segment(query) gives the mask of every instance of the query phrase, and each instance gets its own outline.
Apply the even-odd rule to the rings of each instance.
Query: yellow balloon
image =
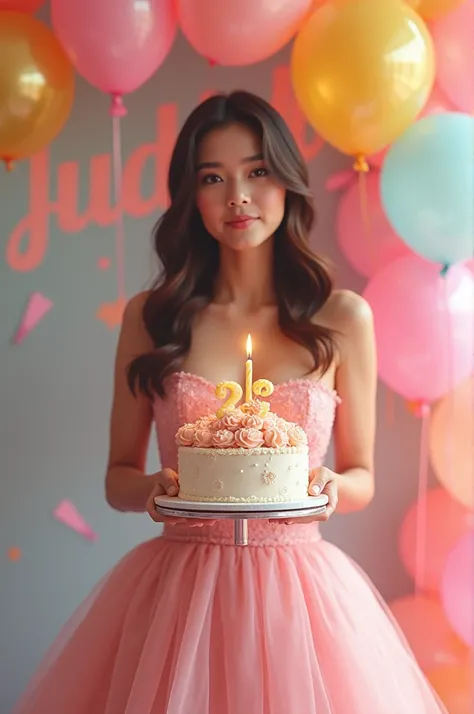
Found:
[[[8,168],[15,161],[32,155],[51,142],[62,128],[68,117],[72,106],[74,94],[74,70],[59,42],[47,26],[30,15],[11,12],[0,12],[0,160],[5,161]]]
[[[461,5],[464,0],[406,0],[410,6],[411,6],[425,19],[430,20],[437,19],[450,12],[458,6]]]
[[[363,156],[376,153],[400,136],[418,116],[429,97],[435,79],[435,59],[433,44],[428,30],[420,16],[411,8],[397,0],[331,0],[315,12],[297,35],[293,47],[291,65],[293,87],[298,101],[306,117],[322,138],[346,154]]]

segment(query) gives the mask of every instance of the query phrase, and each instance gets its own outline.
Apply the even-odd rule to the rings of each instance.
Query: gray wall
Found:
[[[108,99],[79,79],[74,109],[68,124],[49,150],[50,175],[35,178],[35,190],[47,188],[50,203],[61,197],[61,216],[41,217],[40,205],[29,222],[36,237],[47,236],[49,246],[38,266],[28,271],[13,270],[6,260],[6,250],[20,221],[31,212],[30,165],[22,162],[11,175],[0,173],[0,224],[3,257],[0,263],[1,349],[0,392],[1,413],[0,442],[2,487],[0,505],[1,561],[0,640],[3,646],[0,674],[0,713],[8,712],[44,651],[66,619],[100,577],[132,546],[156,534],[158,528],[145,516],[113,513],[105,502],[103,494],[113,362],[118,330],[110,330],[94,316],[99,305],[114,299],[116,289],[113,257],[115,228],[97,215],[79,225],[69,223],[75,210],[65,209],[68,197],[77,200],[77,213],[86,216],[91,202],[91,159],[112,149]],[[350,163],[327,147],[318,153],[318,143],[295,107],[288,81],[288,50],[265,63],[244,69],[209,68],[180,37],[162,69],[150,82],[127,101],[129,114],[123,123],[124,163],[140,146],[155,140],[157,109],[163,109],[172,122],[167,133],[160,127],[164,151],[142,171],[141,196],[151,197],[164,180],[169,149],[173,139],[173,115],[179,125],[206,90],[245,88],[273,98],[305,145],[320,216],[313,238],[314,249],[336,261],[339,284],[360,291],[365,283],[346,265],[335,244],[334,224],[338,195],[325,192],[324,185],[327,177]],[[388,408],[386,391],[379,389],[379,426],[377,446],[377,497],[365,513],[335,517],[324,529],[326,537],[350,553],[366,570],[387,599],[406,592],[412,587],[397,558],[396,531],[406,506],[415,497],[419,426],[396,397]],[[159,196],[142,209],[142,216],[126,215],[126,287],[128,296],[143,288],[154,272],[149,233],[160,210]],[[42,324],[19,347],[10,343],[30,292],[41,291],[55,302]],[[91,544],[52,518],[52,510],[62,498],[70,498],[100,536]],[[95,267],[100,256],[112,257],[112,267],[106,272]],[[9,547],[22,548],[22,558],[14,563],[7,557]],[[68,191],[76,169],[80,180],[77,192]],[[158,466],[154,443],[150,449],[150,470]]]

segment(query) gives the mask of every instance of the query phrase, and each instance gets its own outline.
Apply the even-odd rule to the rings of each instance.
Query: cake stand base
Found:
[[[293,519],[324,514],[328,499],[326,495],[320,496],[309,496],[301,501],[281,503],[274,502],[256,503],[226,503],[186,501],[175,497],[164,496],[154,497],[157,510],[161,515],[171,518],[184,518],[206,520],[234,520],[234,544],[240,546],[248,546],[248,520],[255,519]]]

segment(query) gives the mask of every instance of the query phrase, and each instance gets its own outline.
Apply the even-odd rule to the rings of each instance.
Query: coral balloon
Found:
[[[33,155],[51,142],[63,127],[70,113],[74,95],[74,71],[59,42],[49,28],[30,15],[10,12],[0,12],[0,158],[9,166],[15,161]]]
[[[474,85],[472,74],[474,67],[474,46],[473,42],[474,22],[474,7],[471,0],[466,0],[460,6],[437,22],[433,23],[431,30],[435,48],[437,68],[437,77],[440,86],[458,110],[474,114]]]
[[[409,401],[416,402],[430,402],[442,397],[471,373],[474,347],[474,275],[463,265],[453,266],[444,277],[440,273],[439,267],[414,255],[409,255],[393,262],[377,273],[366,286],[365,295],[373,311],[378,354],[379,376],[389,387]]]
[[[177,0],[178,12],[181,29],[189,42],[197,52],[213,63],[229,66],[242,66],[257,63],[271,56],[289,42],[312,10],[313,0],[199,0]]]
[[[34,13],[44,4],[45,0],[0,0],[0,12],[8,11],[31,14]]]
[[[388,221],[381,202],[380,189],[380,174],[375,171],[367,175],[365,188],[366,194],[365,199],[361,194],[359,182],[354,182],[340,200],[337,215],[337,235],[340,248],[345,257],[355,270],[368,278],[398,258],[412,253],[404,242],[398,237]]]
[[[460,665],[438,667],[426,673],[429,681],[446,707],[449,714],[472,714],[473,708],[472,677],[472,667],[468,663]]]
[[[474,515],[465,507],[456,501],[442,488],[428,490],[426,497],[426,502],[421,504],[424,508],[426,513],[426,558],[424,566],[423,590],[438,593],[441,585],[441,580],[449,553],[460,538],[470,531],[474,526]],[[421,503],[415,502],[407,512],[401,526],[399,533],[399,551],[402,562],[410,575],[415,578],[416,570],[416,536],[417,518]]]
[[[447,112],[453,108],[447,98],[440,89],[438,85],[435,84],[428,100],[419,117],[420,119],[426,116]],[[369,162],[371,166],[380,168],[381,167],[390,148],[390,146],[388,146],[381,151],[369,157]]]
[[[449,13],[458,6],[464,0],[405,0],[410,5],[426,20],[433,20],[441,17]]]
[[[417,117],[429,97],[434,81],[434,50],[428,29],[416,12],[398,0],[332,0],[318,9],[304,25],[295,40],[291,62],[294,91],[302,109],[309,121],[322,137],[342,152],[352,155],[368,155],[378,152],[398,137]]]
[[[441,597],[445,613],[453,629],[468,646],[474,646],[474,530],[460,539],[447,558],[441,585]]]
[[[107,93],[119,96],[134,91],[152,76],[167,56],[173,44],[177,27],[174,0],[100,0],[81,0],[51,0],[51,11],[53,27],[79,73],[93,85]]]
[[[474,509],[474,377],[472,376],[456,387],[454,391],[447,395],[434,407],[430,428],[430,453],[432,466],[438,480],[455,499],[468,508]]]
[[[473,256],[474,205],[472,199],[474,192],[474,167],[473,158],[474,118],[462,113],[450,112],[426,117],[413,125],[391,147],[383,164],[381,186],[383,203],[389,220],[400,237],[416,252],[432,261],[447,264],[467,260]]]
[[[438,666],[440,662],[453,665],[467,661],[469,651],[452,630],[447,620],[440,602],[436,599],[425,595],[419,596],[408,596],[397,599],[390,603],[390,609],[398,624],[402,630],[421,668],[425,670]]]

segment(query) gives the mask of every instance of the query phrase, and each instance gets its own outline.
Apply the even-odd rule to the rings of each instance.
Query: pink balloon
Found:
[[[51,5],[52,24],[57,35],[79,73],[100,90],[113,95],[120,95],[134,91],[151,77],[164,60],[171,49],[176,33],[177,23],[173,0],[86,0],[52,0]]]
[[[435,406],[431,420],[429,440],[431,463],[437,479],[451,495],[455,499],[467,508],[474,509],[474,375],[461,383]],[[474,529],[474,514],[470,525]]]
[[[381,270],[372,278],[365,290],[365,297],[373,309],[378,358],[379,376],[391,389],[409,401],[418,402],[431,402],[442,397],[470,374],[473,366],[474,336],[474,276],[467,268],[459,264],[452,266],[445,276],[441,275],[440,267],[415,255],[410,255],[398,259]]]
[[[10,11],[29,14],[33,14],[44,4],[45,0],[0,0],[0,11]]]
[[[380,188],[380,174],[377,170],[366,175],[366,201],[362,195],[362,189],[357,179],[350,187],[342,197],[339,203],[337,215],[337,235],[339,246],[346,259],[354,269],[363,275],[370,277],[388,264],[400,257],[411,254],[410,248],[398,237],[387,218],[381,201]],[[364,213],[364,202],[367,207],[367,217]]]
[[[184,35],[197,52],[213,63],[229,66],[242,66],[257,63],[273,55],[291,40],[313,8],[313,0],[198,0],[177,0],[179,22]]]
[[[424,507],[426,511],[426,560],[424,568],[423,590],[438,593],[442,576],[448,555],[459,539],[474,527],[474,516],[468,509],[457,502],[442,488],[428,490]],[[399,533],[399,551],[402,562],[410,575],[415,578],[416,568],[416,535],[417,517],[420,506],[419,502],[415,502],[408,510],[402,523]]]
[[[467,647],[462,643],[453,631],[446,618],[441,604],[437,599],[423,595],[418,597],[408,596],[397,599],[390,603],[390,610],[404,634],[421,668],[426,671],[442,664],[448,665],[454,665],[466,660],[468,655]]]
[[[468,646],[474,646],[474,531],[471,531],[459,540],[448,557],[443,575],[441,589],[441,597],[446,616],[453,629]]]
[[[471,0],[466,1],[431,25],[431,31],[434,42],[436,55],[438,81],[440,86],[458,110],[468,113],[474,112],[474,84],[473,80],[474,62],[474,46],[473,42],[474,22],[474,6]]]
[[[439,86],[434,85],[432,92],[425,106],[417,119],[421,119],[427,116],[452,110],[452,107],[446,96],[444,95]],[[390,148],[390,144],[378,153],[370,156],[368,160],[371,166],[380,168],[381,167]]]

